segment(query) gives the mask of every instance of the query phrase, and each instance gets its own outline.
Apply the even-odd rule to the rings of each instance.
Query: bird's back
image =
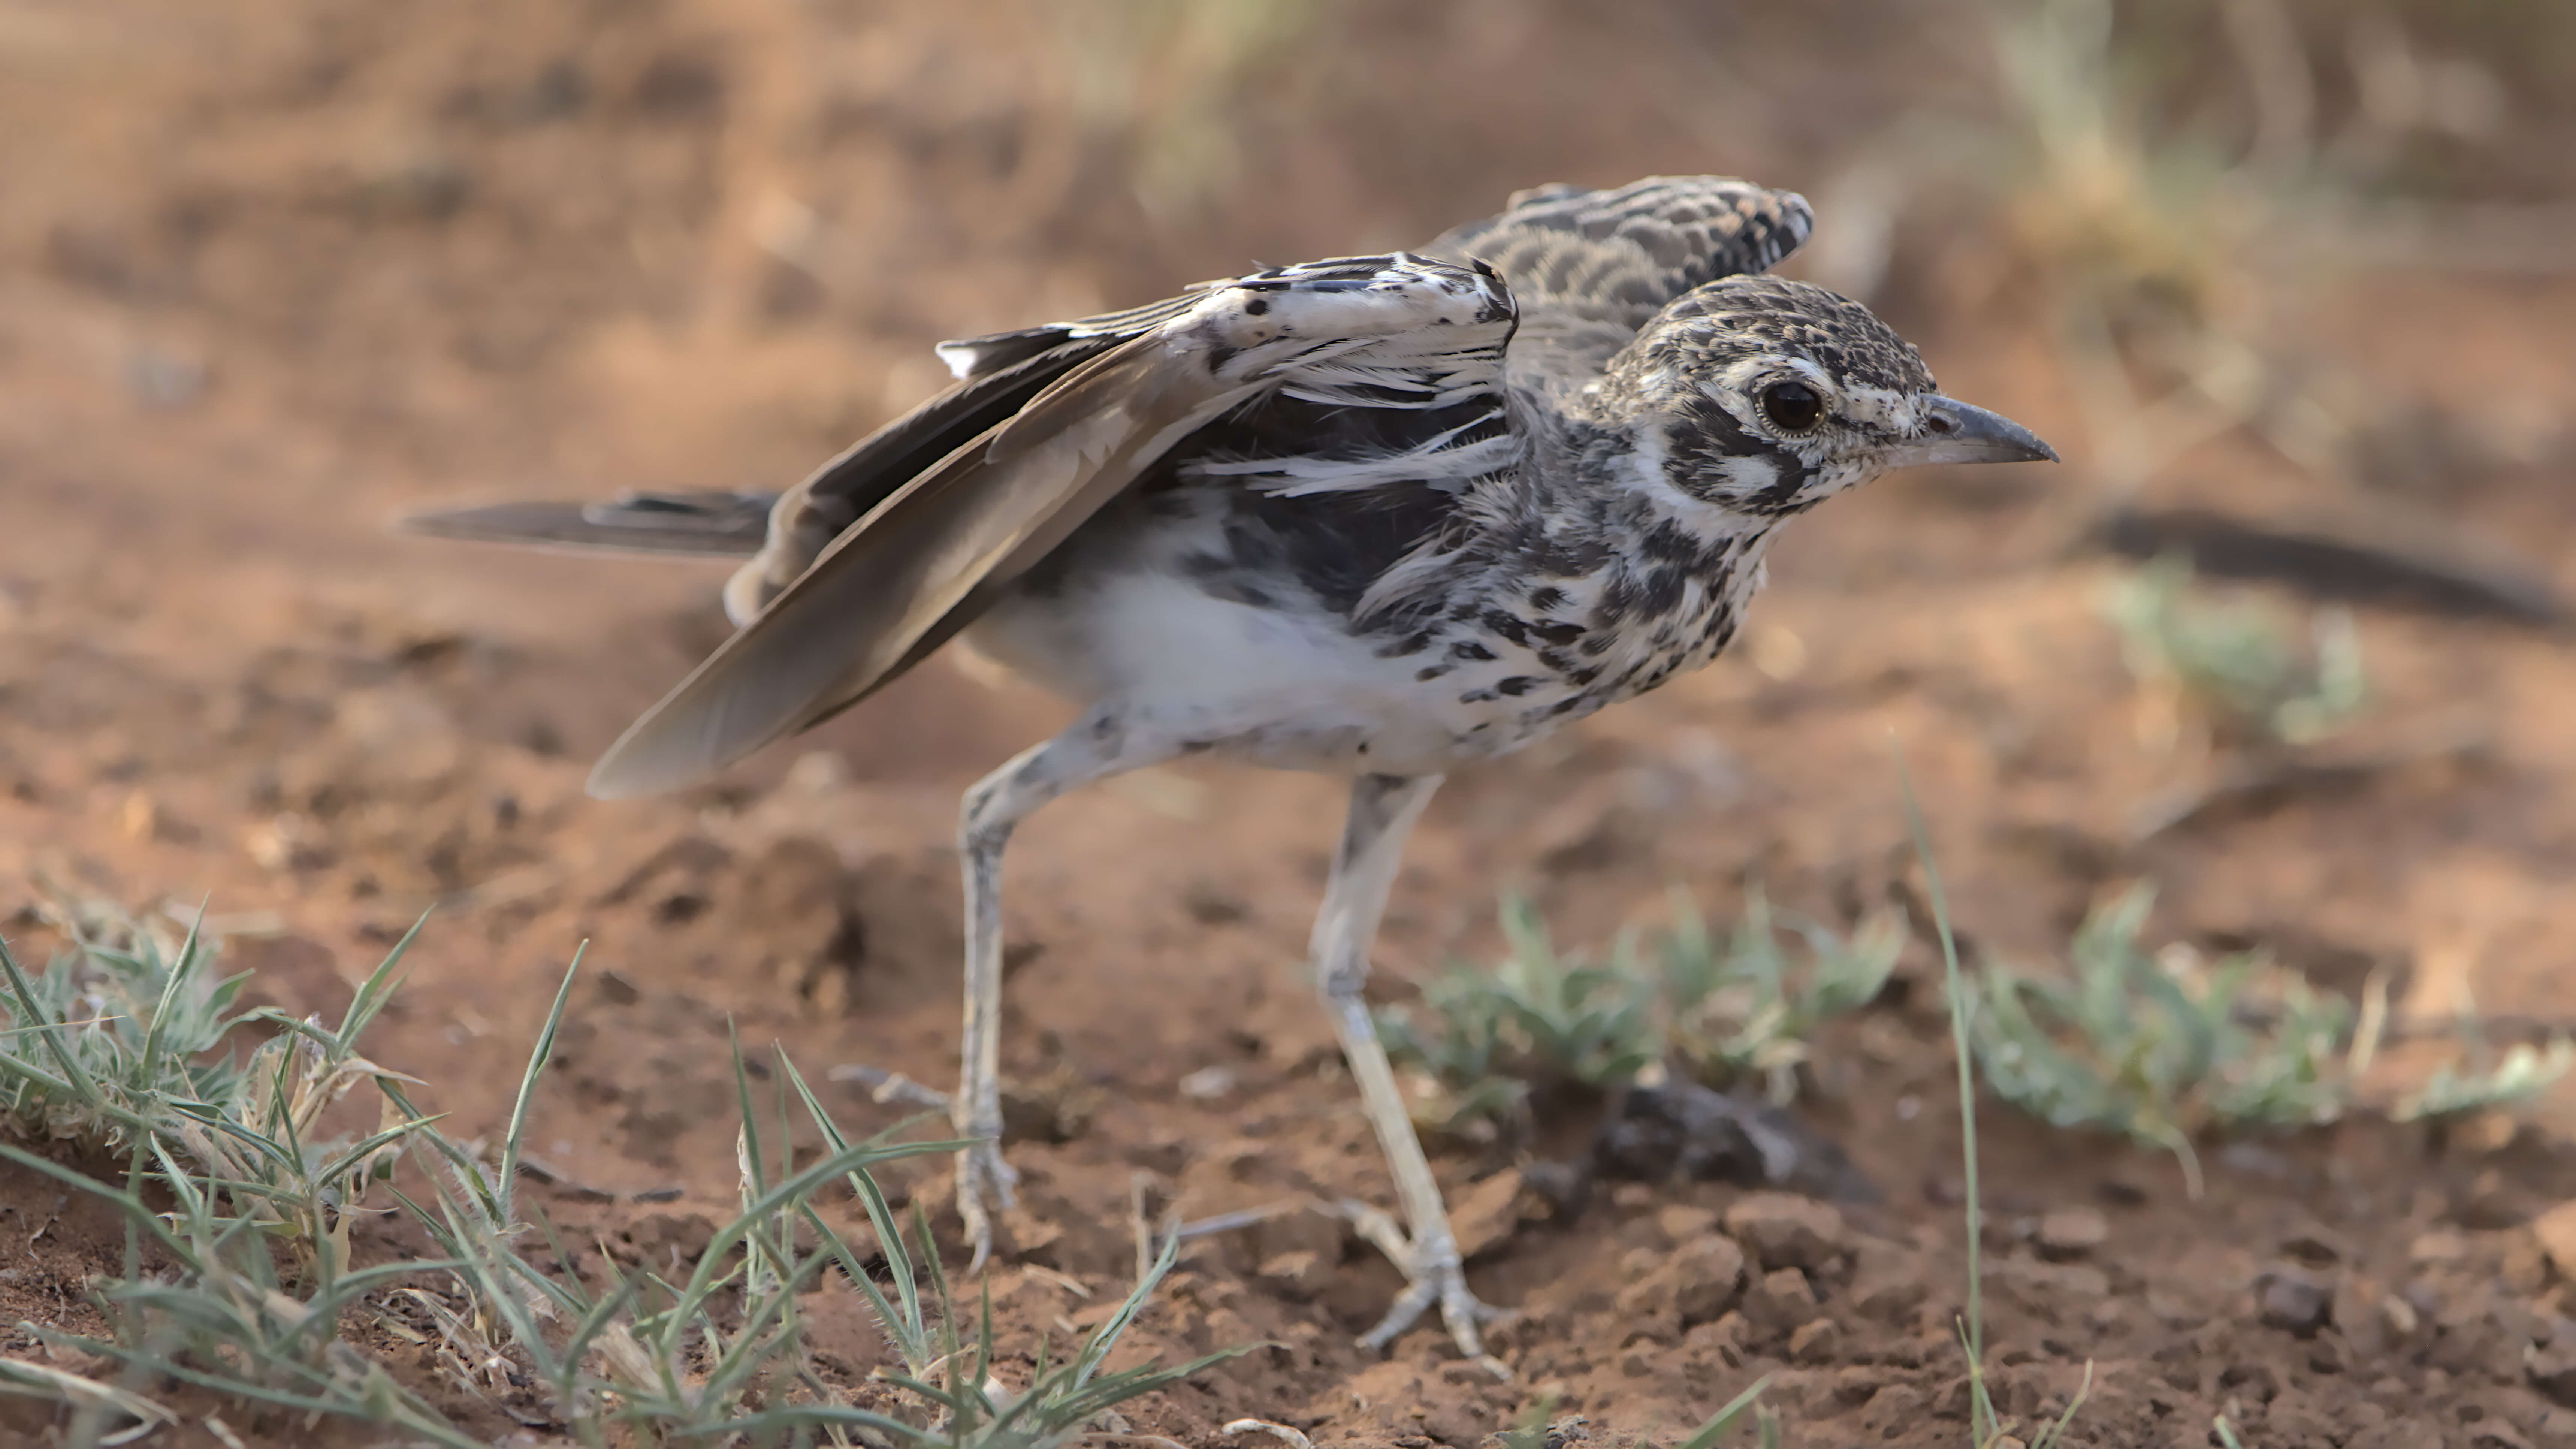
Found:
[[[1480,259],[1497,268],[1512,288],[1521,318],[1507,369],[1514,389],[1543,396],[1588,380],[1664,307],[1690,290],[1725,276],[1765,271],[1805,242],[1814,218],[1803,196],[1725,177],[1651,177],[1606,191],[1553,184],[1515,193],[1500,214],[1451,229],[1423,249],[1426,254],[1455,260]]]

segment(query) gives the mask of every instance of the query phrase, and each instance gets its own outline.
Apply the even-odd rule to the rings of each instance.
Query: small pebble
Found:
[[[1818,1364],[1831,1362],[1837,1357],[1840,1347],[1840,1330],[1831,1318],[1818,1318],[1794,1330],[1789,1339],[1790,1356],[1801,1363]]]
[[[2108,1223],[2102,1211],[2091,1207],[2072,1207],[2049,1212],[2041,1218],[2036,1235],[2037,1245],[2042,1253],[2050,1258],[2067,1259],[2084,1256],[2102,1245],[2108,1238]]]
[[[2551,1264],[2564,1277],[2576,1280],[2576,1200],[2558,1205],[2539,1214],[2530,1224],[2531,1231]]]
[[[2459,1233],[2438,1229],[2418,1235],[2409,1246],[2409,1260],[2418,1266],[2461,1261],[2468,1253],[2468,1243]]]

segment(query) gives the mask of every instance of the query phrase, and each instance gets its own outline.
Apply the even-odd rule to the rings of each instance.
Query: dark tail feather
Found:
[[[631,491],[605,502],[528,501],[422,512],[397,518],[393,526],[400,531],[444,538],[571,551],[674,556],[749,558],[760,551],[776,494],[708,491]]]

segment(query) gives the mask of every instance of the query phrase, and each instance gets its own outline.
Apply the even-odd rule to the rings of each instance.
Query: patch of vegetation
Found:
[[[2576,1042],[2559,1035],[2544,1048],[2521,1042],[2511,1047],[2490,1068],[2463,1070],[2449,1063],[2437,1069],[2425,1084],[2396,1102],[2390,1114],[2400,1122],[2466,1115],[2527,1103],[2576,1068]]]
[[[126,1271],[96,1286],[107,1338],[36,1331],[121,1368],[114,1385],[35,1365],[11,1365],[0,1390],[51,1397],[68,1407],[72,1443],[176,1420],[151,1394],[174,1382],[276,1410],[355,1419],[458,1449],[481,1444],[342,1332],[355,1323],[429,1346],[446,1380],[518,1421],[590,1445],[683,1441],[1041,1449],[1073,1438],[1113,1405],[1181,1379],[1229,1355],[1105,1375],[1101,1365],[1176,1258],[1171,1234],[1119,1309],[1060,1361],[1041,1351],[1029,1384],[1015,1391],[997,1380],[990,1303],[966,1335],[921,1219],[910,1249],[868,1168],[962,1143],[849,1141],[782,1055],[781,1127],[789,1088],[826,1150],[801,1170],[773,1164],[738,1048],[740,1208],[681,1279],[607,1269],[604,1284],[571,1270],[573,1255],[512,1194],[529,1112],[579,965],[569,970],[522,1079],[506,1134],[491,1148],[452,1141],[405,1097],[402,1078],[359,1055],[358,1038],[391,995],[400,945],[366,982],[338,1029],[264,1012],[229,1014],[242,980],[212,981],[212,947],[193,937],[173,950],[132,924],[115,942],[86,938],[31,980],[0,941],[11,1018],[0,1061],[13,1118],[45,1137],[125,1151],[132,1167],[124,1183],[102,1182],[6,1141],[0,1159],[109,1202],[129,1224]],[[857,1387],[833,1383],[810,1354],[799,1303],[836,1272],[867,1301],[902,1364]],[[392,1211],[427,1236],[430,1253],[362,1268],[353,1262],[347,1232],[359,1215]],[[378,1090],[380,1127],[352,1141],[314,1142],[321,1110],[361,1082]],[[817,1205],[844,1185],[864,1206],[876,1241],[864,1251],[836,1230]],[[193,1061],[252,1023],[279,1029],[237,1066]]]
[[[1721,942],[1684,894],[1675,891],[1673,926],[1648,940],[1635,930],[1622,934],[1602,957],[1560,952],[1533,906],[1514,896],[1500,907],[1507,954],[1491,968],[1462,962],[1423,987],[1423,1024],[1401,1006],[1379,1013],[1378,1029],[1397,1063],[1421,1073],[1435,1087],[1431,1125],[1450,1130],[1519,1112],[1533,1093],[1614,1086],[1660,1064],[1683,1070],[1716,1087],[1760,1082],[1775,1102],[1792,1100],[1811,1036],[1825,1021],[1864,1007],[1882,991],[1902,947],[1901,929],[1892,917],[1873,918],[1848,938],[1803,917],[1778,919],[1758,889],[1750,896],[1744,920]],[[1783,946],[1783,926],[1803,952]]]
[[[2111,1131],[2176,1154],[2196,1195],[2201,1183],[2192,1141],[2204,1131],[2310,1125],[2334,1120],[2345,1106],[2339,1054],[2352,1014],[2341,999],[2318,995],[2300,978],[2249,952],[2210,963],[2184,945],[2150,953],[2139,944],[2154,892],[2140,886],[2089,915],[2071,941],[2068,976],[2035,976],[1990,963],[1969,986],[1974,1006],[1971,1038],[1986,1079],[1999,1097],[2058,1126]],[[2267,1006],[2270,1024],[2254,1025],[2249,1007]]]
[[[1897,963],[1904,943],[1903,923],[1890,912],[1871,916],[1846,937],[1809,918],[1791,915],[1776,919],[1764,893],[1757,886],[1748,896],[1744,917],[1721,947],[1686,894],[1673,892],[1673,928],[1657,943],[1663,1001],[1670,1014],[1670,1046],[1701,1080],[1720,1086],[1759,1081],[1772,1103],[1784,1105],[1796,1096],[1799,1069],[1810,1062],[1812,1036],[1826,1021],[1861,1010],[1880,997]],[[1803,949],[1803,962],[1781,944],[1783,927]]]
[[[2355,1081],[2373,1046],[2368,1032],[2356,1034],[2354,1009],[2255,952],[2210,960],[2181,942],[2150,953],[2140,942],[2154,893],[2141,885],[2091,913],[2071,941],[2067,975],[2038,976],[1990,963],[1969,983],[1974,1051],[1989,1086],[2004,1100],[2060,1127],[2107,1131],[2174,1153],[2195,1196],[2202,1185],[2194,1141],[2208,1135],[2296,1128],[2336,1121],[2356,1100]],[[2481,1110],[2529,1099],[2576,1063],[2576,1047],[2561,1041],[2545,1053],[2519,1046],[2487,1072],[2444,1071],[2392,1110],[2401,1119]]]
[[[2309,648],[2301,649],[2271,613],[2249,603],[2223,603],[2195,594],[2193,564],[2183,556],[2168,556],[2118,579],[2103,593],[2102,610],[2121,635],[2125,660],[2172,728],[2188,715],[2219,740],[2239,745],[2292,746],[2316,743],[2346,728],[2365,711],[2371,698],[2357,634],[2348,611],[2320,609],[2311,620]]]
[[[1417,1028],[1411,1012],[1399,1006],[1378,1013],[1377,1028],[1396,1062],[1424,1073],[1445,1093],[1438,1125],[1449,1127],[1519,1111],[1530,1094],[1574,1086],[1601,1088],[1630,1079],[1660,1056],[1649,979],[1636,960],[1633,936],[1622,936],[1605,960],[1559,953],[1534,905],[1515,895],[1502,902],[1499,922],[1507,942],[1506,956],[1491,968],[1462,963],[1425,985],[1422,995],[1429,1025]]]

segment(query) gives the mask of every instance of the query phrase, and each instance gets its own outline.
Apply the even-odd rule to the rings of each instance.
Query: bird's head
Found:
[[[1737,276],[1698,288],[1665,307],[1611,363],[1603,384],[1621,397],[1639,441],[1661,450],[1664,475],[1677,489],[1734,513],[1769,519],[1794,514],[1891,469],[1927,464],[2056,460],[2055,451],[2028,430],[2000,415],[1942,396],[1917,350],[1861,304],[1816,286],[1767,276]]]

